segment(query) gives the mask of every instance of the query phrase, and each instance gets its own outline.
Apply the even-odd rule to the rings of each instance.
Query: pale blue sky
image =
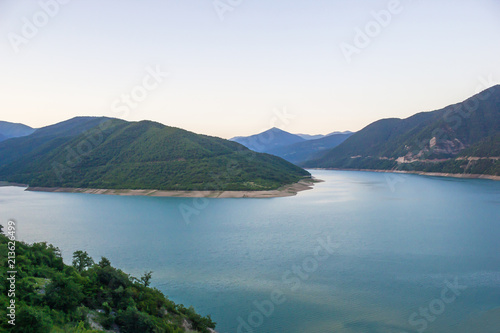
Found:
[[[211,0],[65,0],[53,17],[43,14],[39,1],[0,0],[0,119],[39,127],[80,115],[101,115],[123,117],[128,120],[150,119],[196,132],[228,138],[237,135],[248,135],[276,126],[288,131],[314,134],[342,130],[358,130],[375,120],[388,117],[407,117],[417,112],[434,110],[462,100],[500,81],[500,0],[401,0],[389,23],[378,31],[372,13],[389,9],[391,1],[219,0],[233,6],[232,11],[227,11],[221,20]],[[149,75],[146,69],[158,67],[170,75],[159,84],[149,79],[150,92],[132,108],[123,108],[122,95],[140,91],[143,80]],[[342,43],[354,44],[357,29],[371,28],[370,45],[362,48],[347,61],[341,49]],[[32,36],[23,35],[24,18],[42,25]],[[292,115],[283,119],[275,116],[276,111]],[[40,0],[47,4],[57,0]],[[12,36],[25,37],[22,42]]]

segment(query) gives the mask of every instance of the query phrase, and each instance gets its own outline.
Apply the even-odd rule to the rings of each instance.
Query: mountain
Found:
[[[264,190],[275,189],[283,185],[292,183],[311,175],[306,171],[280,158],[266,154],[256,153],[237,143],[218,138],[201,135],[149,121],[129,122],[117,119],[80,117],[40,129],[28,136],[0,142],[0,179],[7,181],[28,184],[33,187],[58,187],[81,188],[181,190]]]
[[[349,131],[341,132],[335,132],[325,135],[294,134],[275,128],[273,128],[267,131],[247,137],[237,137],[230,139],[241,144],[255,151],[268,153],[282,158],[294,164],[299,164],[316,157],[320,153],[328,149],[336,147],[353,134]]]
[[[63,143],[71,138],[75,137],[107,120],[111,118],[99,117],[76,117],[69,120],[35,130],[32,134],[26,136],[13,139],[8,141],[0,142],[0,168],[24,157],[31,157],[35,159]]]
[[[10,138],[20,137],[28,135],[34,132],[36,130],[26,125],[18,123],[13,123],[2,121],[0,121],[0,141],[2,141],[6,140]]]
[[[295,164],[299,164],[314,158],[325,151],[339,145],[353,134],[333,134],[331,135],[325,136],[319,139],[305,141],[285,146],[275,148],[267,151],[267,153],[275,155]]]
[[[294,134],[306,140],[313,140],[320,139],[326,136],[324,135],[319,134],[317,135],[301,134]]]
[[[340,145],[327,151],[321,156],[302,163],[302,166],[324,168],[401,170],[456,173],[476,173],[499,174],[500,168],[498,160],[491,158],[491,152],[499,150],[500,112],[500,84],[482,92],[462,102],[436,111],[419,113],[405,119],[384,119],[374,122],[350,137]]]
[[[332,132],[324,136],[329,136],[339,134],[354,134],[354,132],[350,131],[336,131]]]
[[[298,142],[302,142],[307,140],[298,135],[292,134],[282,130],[275,127],[261,133],[246,137],[236,137],[229,140],[237,142],[254,151],[259,152],[266,152],[277,147],[290,145]]]

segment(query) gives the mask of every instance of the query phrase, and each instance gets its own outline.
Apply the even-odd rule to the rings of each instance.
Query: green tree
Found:
[[[94,263],[93,259],[90,257],[86,251],[82,251],[78,250],[80,251],[75,251],[73,254],[73,259],[72,264],[77,270],[77,271],[81,273],[89,267],[91,267]]]
[[[85,323],[82,321],[81,320],[76,328],[75,326],[73,333],[98,333],[102,331],[100,331],[88,329],[85,328]]]
[[[164,325],[160,324],[151,316],[134,308],[129,307],[124,311],[119,312],[116,319],[119,326],[121,332],[127,333],[142,332],[147,333],[151,332],[165,331]]]
[[[45,301],[51,308],[67,312],[67,313],[74,312],[84,298],[84,295],[82,289],[82,285],[77,282],[72,276],[66,277],[62,274],[56,274],[53,278],[51,283],[47,286],[46,290]]]
[[[140,279],[141,283],[142,282],[145,287],[149,287],[151,279],[152,279],[152,271],[148,271],[150,272],[145,272],[143,276]]]
[[[49,333],[53,324],[50,315],[46,313],[42,310],[29,306],[25,306],[20,309],[18,313],[16,322],[15,331],[19,332],[28,333]]]
[[[101,259],[99,263],[97,264],[102,268],[103,268],[111,266],[111,264],[110,260],[109,260],[105,257],[101,257]]]

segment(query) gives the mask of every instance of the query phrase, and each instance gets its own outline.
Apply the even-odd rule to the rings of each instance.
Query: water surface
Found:
[[[153,270],[153,284],[176,302],[194,306],[201,313],[210,314],[218,324],[218,332],[313,332],[372,333],[379,332],[461,332],[466,327],[475,327],[477,333],[500,332],[500,322],[495,322],[500,304],[500,183],[494,181],[339,171],[312,171],[315,176],[326,181],[315,185],[314,190],[302,192],[295,197],[264,199],[204,199],[109,196],[85,194],[26,192],[22,188],[0,187],[0,216],[4,225],[9,217],[18,221],[18,238],[27,242],[46,241],[59,247],[68,264],[74,250],[85,250],[97,260],[102,256],[109,258],[113,265],[138,277],[147,270]]]

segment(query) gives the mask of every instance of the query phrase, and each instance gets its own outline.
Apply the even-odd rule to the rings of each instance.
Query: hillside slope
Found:
[[[218,138],[201,135],[149,121],[127,122],[122,120],[101,118],[78,118],[38,130],[29,136],[0,143],[0,179],[13,182],[28,184],[33,187],[55,187],[78,188],[179,190],[267,190],[279,188],[283,185],[292,183],[311,175],[306,171],[278,157],[253,152],[237,143]],[[9,161],[3,163],[4,157]]]
[[[500,129],[500,86],[496,85],[462,102],[437,111],[419,113],[406,119],[385,119],[374,122],[352,136],[339,146],[328,151],[319,157],[301,164],[307,167],[356,169],[390,169],[458,173],[482,173],[498,175],[499,170],[498,159],[492,158],[491,151],[497,151],[500,144],[498,136]]]
[[[183,332],[214,333],[215,324],[209,316],[201,316],[191,307],[187,308],[170,300],[158,290],[150,287],[151,274],[146,273],[139,280],[111,266],[109,259],[103,258],[96,264],[84,251],[76,251],[73,255],[73,266],[64,264],[59,249],[46,243],[27,244],[19,241],[15,242],[16,260],[8,260],[8,248],[12,248],[13,233],[8,231],[10,225],[5,227],[4,234],[0,234],[0,262],[4,268],[14,263],[15,267],[15,312],[15,318],[8,315],[11,298],[7,297],[12,291],[7,283],[0,284],[0,315],[5,319],[0,322],[0,332],[71,332],[86,333],[109,332],[166,332],[179,333]],[[0,278],[4,281],[13,276],[3,268],[0,272]],[[8,323],[11,319],[15,325]]]
[[[28,135],[34,132],[36,130],[26,125],[18,123],[12,123],[4,121],[0,121],[0,141],[3,141],[10,138],[20,137]]]
[[[0,142],[0,168],[19,159],[25,159],[29,158],[36,159],[70,139],[75,137],[107,120],[111,118],[99,117],[76,117],[69,120],[41,128],[27,136],[16,138],[8,141]]]

